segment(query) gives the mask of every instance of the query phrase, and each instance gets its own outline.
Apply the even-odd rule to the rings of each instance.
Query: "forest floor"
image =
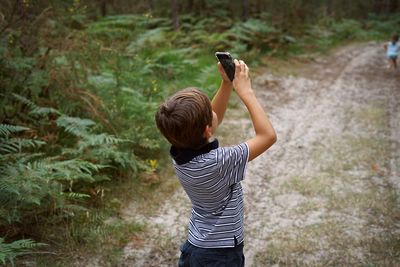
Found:
[[[375,42],[346,45],[325,56],[307,57],[294,59],[274,65],[274,60],[266,60],[267,68],[259,69],[253,75],[253,86],[262,104],[268,112],[278,135],[278,142],[268,151],[248,165],[247,174],[243,183],[245,195],[245,248],[246,266],[400,266],[400,256],[400,70],[388,69],[382,45]],[[128,204],[122,212],[124,219],[143,223],[147,227],[144,232],[134,236],[124,249],[124,259],[119,266],[176,266],[180,254],[179,245],[186,240],[190,205],[188,198],[178,184],[161,206],[150,212],[142,213],[134,203]],[[234,95],[224,122],[217,133],[221,145],[230,145],[244,140],[253,134],[251,122],[243,106]],[[176,179],[171,171],[170,179]]]

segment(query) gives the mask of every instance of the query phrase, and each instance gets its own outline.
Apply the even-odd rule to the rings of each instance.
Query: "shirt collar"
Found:
[[[217,139],[216,139],[211,142],[206,144],[206,145],[201,148],[197,150],[191,149],[178,148],[173,146],[171,146],[170,150],[170,154],[177,164],[180,165],[184,164],[190,161],[194,158],[200,155],[210,152],[210,151],[219,147],[219,144]]]

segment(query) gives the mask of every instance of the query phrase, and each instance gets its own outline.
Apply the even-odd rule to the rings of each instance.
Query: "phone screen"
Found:
[[[223,67],[225,71],[225,72],[230,80],[233,81],[235,73],[235,65],[231,56],[228,52],[216,52],[215,55],[220,62]]]

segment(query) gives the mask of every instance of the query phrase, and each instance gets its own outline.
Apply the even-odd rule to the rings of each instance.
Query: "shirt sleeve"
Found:
[[[224,179],[226,183],[230,186],[243,180],[245,175],[249,154],[249,149],[247,143],[241,143],[241,144],[229,147],[225,147],[221,149],[220,172],[222,179]]]

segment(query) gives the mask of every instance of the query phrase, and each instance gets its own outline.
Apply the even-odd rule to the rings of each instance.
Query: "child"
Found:
[[[219,62],[218,69],[222,77],[222,81],[219,89],[211,102],[206,95],[195,88],[188,88],[180,91],[161,104],[155,116],[157,127],[171,144],[170,152],[177,175],[192,204],[192,210],[189,222],[189,229],[188,240],[181,246],[180,267],[197,266],[244,266],[243,244],[244,236],[243,196],[241,182],[244,178],[247,162],[252,160],[268,149],[276,140],[276,134],[267,116],[252,90],[248,67],[243,61],[235,59],[235,79],[231,82]],[[230,95],[233,88],[247,108],[251,118],[255,132],[255,136],[245,142],[229,147],[219,147],[218,142],[213,136],[218,126],[222,122]]]
[[[397,67],[397,61],[398,53],[400,49],[400,45],[398,41],[399,40],[399,36],[396,34],[394,34],[391,41],[384,45],[384,47],[387,52],[387,56],[389,60],[390,68],[394,67],[392,68],[396,69]]]

